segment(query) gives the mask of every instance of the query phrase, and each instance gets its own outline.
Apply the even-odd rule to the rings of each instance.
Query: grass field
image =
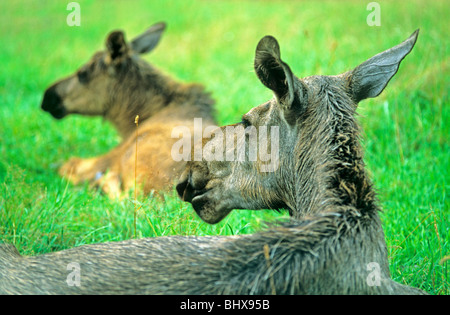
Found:
[[[35,255],[91,243],[168,235],[247,234],[261,229],[265,223],[288,214],[266,211],[234,211],[222,222],[216,225],[203,224],[188,204],[182,203],[174,193],[159,201],[149,196],[113,201],[85,186],[72,186],[56,174],[58,166],[72,156],[90,157],[106,152],[120,141],[117,134],[103,119],[72,116],[58,122],[39,108],[43,92],[48,85],[77,69],[97,50],[102,49],[107,33],[114,29],[125,29],[129,39],[157,21],[167,21],[168,28],[157,48],[146,60],[181,81],[203,83],[217,101],[218,121],[223,124],[239,121],[242,114],[271,97],[271,93],[256,78],[252,66],[256,44],[263,35],[272,34],[279,40],[283,57],[297,76],[343,73],[377,53],[404,41],[415,29],[420,28],[418,43],[380,97],[362,102],[358,110],[364,131],[365,160],[383,207],[382,219],[388,244],[392,277],[398,282],[421,288],[432,294],[449,294],[450,220],[449,201],[445,192],[449,189],[450,167],[449,67],[450,61],[448,36],[450,7],[447,1],[378,1],[381,9],[381,26],[367,26],[367,1],[198,1],[78,1],[81,8],[81,26],[69,27],[65,21],[69,12],[64,1],[1,1],[0,98],[0,241],[14,243],[23,255]],[[139,208],[135,236],[133,222],[135,208]]]

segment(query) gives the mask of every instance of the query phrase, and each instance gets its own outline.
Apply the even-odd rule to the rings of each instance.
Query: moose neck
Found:
[[[300,132],[301,136],[295,148],[296,152],[302,152],[295,166],[298,171],[295,181],[295,210],[292,214],[298,217],[307,212],[313,212],[334,211],[338,208],[351,208],[361,213],[371,214],[378,210],[375,194],[365,169],[363,158],[363,152],[359,140],[359,127],[353,116],[355,105],[349,102],[331,101],[330,95],[326,95],[326,99],[320,101],[324,106],[310,113]],[[318,126],[310,129],[306,126]]]
[[[141,64],[134,73],[120,80],[117,86],[111,96],[111,104],[105,113],[105,118],[111,122],[116,128],[122,137],[122,139],[125,139],[136,130],[135,117],[139,115],[139,124],[144,123],[148,119],[162,112],[165,108],[172,107],[179,107],[181,112],[187,111],[181,107],[189,107],[191,113],[196,113],[200,110],[196,107],[201,107],[203,116],[209,114],[212,118],[212,108],[213,102],[208,93],[205,92],[202,86],[194,84],[183,84],[171,79],[150,66],[144,67]],[[176,118],[174,116],[177,111],[172,111],[170,119]],[[127,82],[124,92],[123,82]]]

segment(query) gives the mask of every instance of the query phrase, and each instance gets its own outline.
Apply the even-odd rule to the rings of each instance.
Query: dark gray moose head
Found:
[[[278,150],[279,160],[271,172],[261,171],[267,162],[259,158],[251,160],[247,151],[243,161],[231,161],[208,159],[189,162],[177,185],[178,194],[186,201],[190,202],[200,217],[206,222],[217,223],[234,209],[271,209],[284,208],[289,209],[291,214],[298,217],[305,213],[319,212],[330,206],[350,203],[357,208],[373,205],[373,195],[364,170],[363,155],[358,138],[359,130],[354,114],[358,103],[364,99],[378,96],[396,73],[402,60],[412,50],[418,35],[418,29],[404,42],[369,59],[352,70],[336,76],[313,76],[302,78],[294,76],[289,66],[281,58],[279,45],[275,37],[265,36],[257,45],[254,66],[257,75],[261,82],[275,94],[272,99],[252,109],[242,117],[242,122],[232,127],[242,126],[246,130],[256,130],[258,135],[264,126],[268,136],[276,126],[278,135],[274,144],[273,137],[266,136],[265,147]],[[231,149],[223,145],[223,138],[216,137],[203,141],[204,147],[224,148],[222,153],[229,155]],[[236,142],[244,142],[250,135],[246,132],[238,134]],[[224,134],[228,126],[223,126],[221,130]]]

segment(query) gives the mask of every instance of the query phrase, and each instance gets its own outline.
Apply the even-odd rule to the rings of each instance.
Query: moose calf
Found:
[[[157,23],[128,44],[125,40],[125,34],[120,31],[113,31],[107,38],[105,51],[95,53],[91,60],[74,74],[51,85],[45,92],[41,107],[59,120],[69,114],[79,114],[91,116],[102,116],[116,127],[123,139],[120,144],[105,155],[88,159],[72,158],[60,168],[59,173],[75,184],[82,182],[89,182],[100,186],[110,197],[117,197],[135,186],[135,170],[138,183],[145,193],[155,190],[173,189],[174,180],[179,176],[184,165],[182,161],[178,162],[171,158],[171,151],[174,141],[171,137],[172,129],[177,126],[186,126],[193,129],[193,118],[202,118],[204,125],[214,124],[213,101],[200,85],[178,83],[166,76],[138,56],[152,51],[158,43],[165,28],[165,23]],[[136,134],[135,115],[139,115],[137,135]],[[139,153],[136,166],[136,140]]]
[[[396,72],[402,59],[412,50],[418,35],[417,30],[404,42],[371,58],[352,70],[337,76],[315,76],[299,79],[293,75],[288,65],[281,60],[279,46],[274,37],[266,36],[260,41],[256,50],[255,65],[256,74],[263,84],[275,93],[273,99],[249,111],[238,125],[246,128],[267,126],[280,128],[278,143],[266,143],[271,149],[278,147],[280,151],[278,167],[270,172],[261,172],[264,161],[246,159],[240,162],[205,160],[188,162],[176,188],[185,201],[191,202],[198,215],[207,222],[214,223],[220,221],[233,209],[288,208],[293,220],[254,234],[230,237],[185,237],[179,236],[144,239],[84,246],[34,257],[22,257],[12,245],[0,246],[0,293],[95,293],[204,294],[423,294],[420,290],[394,282],[390,277],[385,239],[379,216],[380,209],[370,181],[364,168],[362,148],[359,143],[359,130],[354,114],[360,100],[379,95]],[[72,263],[78,264],[78,282],[75,286],[67,267]],[[220,149],[223,138],[215,137],[203,142]]]

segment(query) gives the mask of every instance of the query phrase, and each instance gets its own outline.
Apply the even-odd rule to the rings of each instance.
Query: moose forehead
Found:
[[[306,86],[308,95],[319,95],[328,91],[334,92],[334,93],[338,92],[342,92],[343,95],[346,91],[346,82],[342,75],[333,76],[321,75],[312,75],[314,76],[305,77],[300,79]]]
[[[106,51],[98,51],[93,54],[93,55],[88,62],[87,62],[81,67],[84,68],[89,68],[89,66],[92,70],[95,66],[100,66],[100,68],[105,68],[109,65],[111,64],[111,58],[108,52]],[[133,60],[137,61],[139,58],[137,54],[130,54],[129,57]]]
[[[320,75],[310,76],[301,79],[306,89],[306,95],[303,106],[307,109],[315,109],[322,112],[322,114],[328,113],[334,115],[340,112],[345,112],[349,114],[353,113],[357,106],[356,102],[352,98],[350,94],[348,77],[346,73],[332,76]]]
[[[99,74],[106,73],[111,75],[115,74],[128,72],[133,73],[140,70],[151,71],[152,69],[150,65],[143,60],[136,54],[131,54],[118,65],[112,65],[110,55],[105,51],[98,51],[92,56],[90,60],[80,67],[76,72],[82,83],[86,83],[92,78]]]
[[[95,53],[94,54],[89,62],[90,63],[100,63],[105,64],[105,58],[107,55],[108,54],[104,51],[98,51]]]
[[[303,106],[305,110],[309,107],[318,107],[324,111],[328,106],[336,110],[336,105],[348,105],[344,107],[353,107],[355,105],[348,93],[348,82],[343,75],[330,76],[324,75],[315,75],[302,78],[295,78],[295,84],[298,89],[303,89],[304,96],[301,106]],[[272,99],[258,106],[251,109],[247,114],[243,115],[243,119],[249,119],[256,116],[263,116],[272,113],[273,107],[281,107],[275,95]]]
[[[105,59],[107,55],[104,51],[98,51],[92,56],[90,60],[80,67],[79,72],[88,71],[86,72],[91,72],[95,70],[100,69],[98,70],[106,69],[106,66]]]
[[[249,110],[247,113],[242,116],[242,120],[251,122],[251,120],[255,117],[260,117],[271,112],[271,109],[273,109],[273,105],[276,103],[274,99],[271,100],[266,102]]]

